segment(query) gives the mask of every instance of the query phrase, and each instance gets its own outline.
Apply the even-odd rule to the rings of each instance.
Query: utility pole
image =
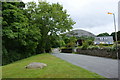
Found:
[[[119,60],[118,47],[117,35],[116,22],[115,18],[115,14],[113,13],[108,12],[108,14],[112,14],[113,15],[114,23],[115,34],[115,38],[116,42],[115,40],[116,47],[117,59]]]

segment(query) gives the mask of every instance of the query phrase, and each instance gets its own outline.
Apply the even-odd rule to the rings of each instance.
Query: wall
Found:
[[[76,53],[81,54],[89,55],[94,56],[102,57],[113,58],[113,59],[117,58],[116,51],[112,51],[104,49],[91,49],[83,50],[79,48],[77,50],[76,48]],[[119,51],[120,51],[120,50],[119,49]]]

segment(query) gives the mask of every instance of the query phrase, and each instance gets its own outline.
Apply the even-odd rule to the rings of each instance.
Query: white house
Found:
[[[114,43],[113,38],[113,36],[102,36],[100,37],[95,37],[94,44],[113,44]]]

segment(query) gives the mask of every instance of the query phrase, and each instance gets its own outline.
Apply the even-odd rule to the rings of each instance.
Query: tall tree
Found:
[[[110,36],[106,31],[105,33],[101,33],[96,36]]]
[[[119,42],[120,40],[120,31],[117,32],[117,38]],[[113,36],[114,41],[116,41],[115,36],[115,32],[113,32],[112,31],[111,36]]]
[[[23,6],[20,6],[25,4],[20,2],[3,2],[2,5],[2,15],[3,19],[2,24],[2,30],[3,34],[2,36],[3,42],[2,46],[3,44],[3,59],[4,59],[3,61],[7,61],[3,63],[3,64],[10,63],[6,60],[10,60],[10,62],[12,62],[21,58],[27,57],[28,56],[34,53],[35,53],[35,49],[36,49],[38,44],[38,40],[39,40],[41,36],[40,35],[40,29],[37,27],[33,25],[29,25],[28,21],[30,20],[24,15]],[[27,56],[24,56],[25,55]]]
[[[41,31],[41,39],[39,40],[38,51],[39,54],[39,51],[44,52],[45,52],[46,49],[50,49],[52,45],[52,44],[48,46],[48,42],[49,43],[53,40],[49,37],[54,37],[52,36],[56,37],[57,34],[58,36],[58,34],[66,31],[72,29],[72,25],[76,24],[75,23],[70,17],[67,13],[66,10],[63,10],[63,6],[57,3],[58,4],[50,4],[46,2],[39,2],[39,3],[37,6],[35,2],[30,2],[30,4],[29,2],[26,10],[26,12],[27,10],[30,15],[30,17],[32,21],[31,23],[35,23],[33,24],[36,25]]]

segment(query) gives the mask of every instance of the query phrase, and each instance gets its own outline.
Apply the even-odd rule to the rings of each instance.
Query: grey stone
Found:
[[[24,67],[27,69],[34,69],[38,68],[42,69],[42,68],[47,66],[47,64],[35,62],[31,63]]]

